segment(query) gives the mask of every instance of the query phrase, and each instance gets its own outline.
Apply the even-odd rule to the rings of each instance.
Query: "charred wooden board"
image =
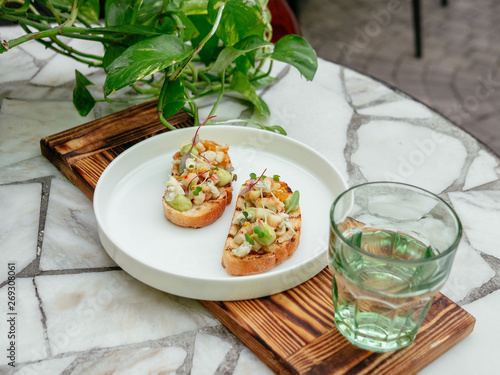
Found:
[[[476,319],[441,293],[436,297],[425,319],[413,344],[405,349],[389,353],[376,353],[357,348],[348,342],[335,327],[331,289],[332,273],[326,268],[318,275],[297,287],[281,293],[253,300],[216,302],[210,301],[200,301],[211,312],[264,362],[275,372],[286,374],[406,374],[413,374],[417,373],[471,333]]]
[[[68,178],[92,200],[93,192],[101,173],[110,162],[122,152],[140,141],[168,130],[157,118],[157,101],[152,101],[116,113],[59,133],[44,138],[40,141],[42,154],[48,159]],[[193,121],[190,115],[185,112],[181,111],[174,116],[168,119],[169,123],[178,128],[193,126]]]
[[[414,374],[436,359],[471,333],[476,319],[440,293],[431,307],[415,341],[411,346],[397,352],[378,354],[354,347],[336,330],[334,323],[333,304],[331,298],[331,274],[327,268],[312,279],[290,290],[263,298],[241,301],[200,301],[211,312],[262,360],[274,371],[287,374]],[[91,199],[99,177],[109,163],[124,150],[144,139],[166,131],[166,127],[157,120],[156,102],[150,102],[41,139],[41,152],[68,178]],[[168,120],[178,128],[192,126],[192,118],[182,111]]]

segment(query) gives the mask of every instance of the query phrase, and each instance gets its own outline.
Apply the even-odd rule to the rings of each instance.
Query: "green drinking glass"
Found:
[[[339,331],[353,344],[361,348],[377,352],[386,352],[404,348],[413,342],[431,304],[448,277],[462,231],[460,220],[452,208],[436,195],[422,189],[405,184],[388,182],[375,182],[355,186],[342,193],[332,205],[330,214],[331,226],[329,249],[329,267],[333,273],[332,294],[335,312],[335,323]]]

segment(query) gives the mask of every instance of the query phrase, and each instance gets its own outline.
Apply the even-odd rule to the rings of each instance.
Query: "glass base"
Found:
[[[416,335],[401,336],[393,340],[388,340],[385,332],[375,325],[371,325],[360,327],[355,331],[352,329],[342,321],[336,319],[335,322],[336,326],[339,331],[349,342],[358,347],[367,350],[380,353],[389,352],[405,348],[412,344]]]

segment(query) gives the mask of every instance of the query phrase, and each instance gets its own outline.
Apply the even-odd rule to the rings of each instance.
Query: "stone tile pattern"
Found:
[[[423,58],[415,58],[411,1],[393,0],[296,0],[295,4],[304,37],[312,44],[319,56],[371,76],[401,90],[438,111],[495,151],[500,155],[500,108],[497,104],[500,98],[500,73],[498,67],[500,52],[500,34],[498,30],[500,3],[494,0],[448,0],[448,6],[442,8],[440,0],[422,1],[422,24]]]

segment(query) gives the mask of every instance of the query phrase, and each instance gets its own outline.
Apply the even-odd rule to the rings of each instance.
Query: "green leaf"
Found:
[[[95,105],[96,102],[88,90],[86,86],[93,85],[93,83],[77,70],[75,70],[76,81],[76,85],[73,91],[73,102],[75,107],[81,116],[86,116],[92,109]]]
[[[216,72],[221,73],[225,69],[237,58],[251,51],[268,46],[272,46],[272,44],[266,41],[260,37],[253,35],[245,38],[237,43],[233,46],[227,47],[222,50],[219,55],[214,65],[212,70]]]
[[[91,23],[95,24],[99,24],[100,4],[99,0],[81,0],[80,2],[78,11],[79,15]]]
[[[163,7],[163,0],[140,0],[140,6],[139,4],[136,20],[136,24],[152,25],[157,23],[160,13]]]
[[[113,44],[105,49],[105,52],[103,58],[103,67],[106,72],[109,72],[109,67],[114,60],[119,56],[130,46],[148,37],[157,36],[161,34],[161,31],[150,27],[139,25],[121,25],[119,26],[113,26],[101,28],[93,28],[93,30],[100,32],[104,35],[111,34],[123,34],[124,37],[120,40],[121,44]]]
[[[300,194],[298,190],[297,190],[293,192],[292,196],[286,199],[284,203],[285,203],[286,213],[288,213],[296,210],[298,207],[299,206]]]
[[[252,80],[252,83],[255,89],[257,90],[262,89],[267,86],[271,83],[276,81],[277,79],[276,77],[268,76],[264,76],[264,77],[254,80]]]
[[[260,9],[257,5],[245,0],[231,0],[226,2],[220,23],[216,33],[226,46],[232,46],[247,36],[254,35],[261,37],[264,36],[265,26],[262,20]],[[223,4],[221,0],[210,0],[207,9],[212,24],[214,24],[219,7]]]
[[[316,72],[318,66],[316,53],[307,41],[301,37],[296,35],[287,35],[276,42],[274,51],[270,56],[272,59],[287,63],[297,68],[302,75],[308,80],[312,80]]]
[[[163,108],[163,116],[166,118],[170,117],[174,115],[182,108],[183,108],[187,101],[185,97],[184,87],[180,78],[174,81],[169,81],[167,80],[163,83],[168,85],[164,99]]]
[[[176,26],[179,30],[179,34],[184,41],[190,41],[195,37],[199,35],[199,32],[189,17],[187,17],[184,13],[180,12],[172,12],[172,15],[176,17]]]
[[[259,114],[268,117],[270,113],[269,109],[266,103],[259,97],[254,88],[245,75],[240,72],[236,72],[234,75],[230,84],[230,89],[239,93],[252,103]]]
[[[105,35],[108,33],[116,34],[131,35],[142,35],[148,37],[154,36],[158,35],[163,34],[162,31],[153,27],[140,25],[116,25],[112,26],[102,27],[98,27],[91,29],[94,31],[101,32]]]
[[[126,49],[126,47],[118,46],[111,46],[106,49],[103,58],[103,67],[106,73],[107,72],[108,72],[110,66],[116,58],[120,56]]]
[[[286,136],[287,134],[286,132],[281,126],[277,125],[273,125],[271,126],[265,126],[265,129],[272,132]]]
[[[248,74],[250,70],[254,65],[253,66],[254,61],[253,58],[251,58],[247,57],[253,53],[249,52],[248,54],[240,56],[234,61],[234,69],[248,76]],[[232,70],[229,70],[229,73],[232,74]]]
[[[108,26],[129,25],[131,21],[133,16],[133,12],[135,1],[131,0],[106,0],[105,7],[105,25]]]
[[[159,28],[165,31],[165,27],[162,27],[159,22],[159,16],[163,6],[163,0],[106,0],[105,7],[105,26],[136,25],[142,25]],[[170,31],[168,24],[167,29]]]
[[[199,15],[206,14],[207,12],[207,8],[208,0],[190,0],[186,1],[181,1],[182,5],[181,6],[184,13],[189,16],[194,15]]]
[[[154,37],[145,39],[135,44],[128,48],[117,58],[112,63],[107,77],[104,86],[105,95],[108,96],[113,92],[129,85],[136,81],[162,70],[169,66],[186,58],[192,52],[181,39],[171,35],[161,35]]]
[[[204,64],[207,66],[216,58],[221,49],[218,45],[220,40],[217,35],[213,35],[205,44],[198,54]],[[190,19],[196,27],[199,33],[198,35],[192,38],[192,45],[196,47],[211,30],[212,26],[209,21],[207,15],[194,15],[189,17]]]
[[[245,238],[247,242],[251,245],[255,245],[255,243],[252,237],[247,233],[245,233]]]

